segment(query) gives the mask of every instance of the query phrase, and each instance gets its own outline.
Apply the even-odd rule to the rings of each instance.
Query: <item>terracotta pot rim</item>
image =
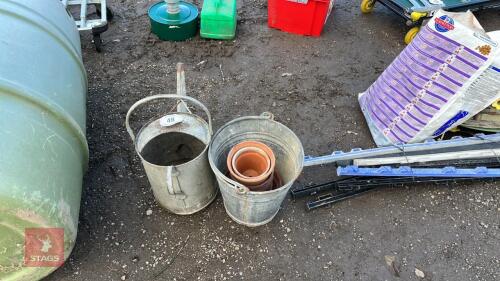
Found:
[[[237,176],[245,179],[251,181],[257,181],[258,179],[263,178],[267,179],[268,176],[272,173],[271,166],[271,160],[269,156],[263,149],[256,147],[244,147],[235,152],[235,153],[232,159],[231,164],[234,172]],[[265,172],[260,175],[256,177],[249,177],[242,174],[236,167],[236,162],[239,156],[246,152],[255,152],[259,154],[265,158],[267,163],[267,167]]]
[[[274,172],[276,159],[274,153],[270,147],[263,143],[258,141],[253,141],[243,141],[233,146],[230,151],[226,160],[226,164],[228,169],[231,177],[239,175],[237,175],[233,166],[233,160],[236,153],[240,150],[244,148],[257,148],[264,151],[270,161],[270,166],[267,172],[270,173],[266,176],[258,177],[236,177],[233,179],[245,185],[256,185],[261,183],[268,179],[271,174]]]

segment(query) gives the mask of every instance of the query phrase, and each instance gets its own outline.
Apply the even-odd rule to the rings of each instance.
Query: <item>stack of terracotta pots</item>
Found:
[[[274,153],[268,146],[261,142],[255,141],[244,141],[234,146],[230,151],[227,160],[227,165],[230,177],[234,180],[246,186],[252,191],[267,191],[279,186],[280,184],[279,176],[275,172],[276,159]]]

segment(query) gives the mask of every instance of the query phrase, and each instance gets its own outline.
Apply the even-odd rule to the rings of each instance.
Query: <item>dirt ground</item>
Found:
[[[272,222],[262,227],[250,228],[238,225],[226,215],[221,197],[203,211],[191,216],[172,215],[156,204],[144,172],[124,126],[125,113],[134,102],[146,95],[175,92],[175,63],[186,63],[188,94],[202,101],[212,111],[215,129],[236,117],[269,111],[275,114],[277,120],[289,126],[302,140],[306,154],[319,155],[355,147],[369,148],[374,146],[356,99],[358,93],[364,91],[403,48],[402,39],[407,29],[402,20],[381,5],[370,15],[361,15],[358,1],[338,1],[320,38],[312,38],[288,34],[267,28],[267,2],[263,0],[239,0],[237,38],[232,41],[214,41],[195,38],[186,42],[175,43],[158,41],[149,31],[147,8],[154,2],[142,0],[110,0],[115,16],[109,30],[103,34],[104,53],[96,54],[89,33],[81,36],[89,82],[87,133],[91,156],[82,199],[78,240],[69,261],[45,280],[405,280],[417,280],[416,268],[424,273],[424,280],[500,280],[500,185],[483,183],[450,186],[418,185],[382,189],[318,210],[306,212],[303,200],[286,199],[281,210]],[[295,186],[326,181],[334,177],[334,166],[307,168]],[[500,29],[500,10],[477,13],[486,30]],[[157,105],[140,111],[132,124],[137,128],[159,113]],[[399,277],[386,265],[386,256],[394,257]]]

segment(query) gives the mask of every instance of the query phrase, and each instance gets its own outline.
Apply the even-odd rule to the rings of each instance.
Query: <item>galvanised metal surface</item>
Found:
[[[85,133],[87,79],[81,56],[79,35],[73,20],[59,0],[34,1],[30,0],[2,0],[0,6],[0,178],[0,280],[38,280],[52,272],[57,267],[25,267],[23,263],[25,228],[64,228],[64,259],[69,256],[76,240],[83,175],[89,159]]]
[[[134,143],[135,149],[141,160],[157,201],[165,208],[174,214],[185,215],[192,214],[203,209],[213,201],[217,194],[217,183],[208,163],[207,153],[212,134],[212,126],[210,113],[204,105],[191,97],[176,95],[156,95],[139,100],[129,110],[126,117],[126,124],[127,130]],[[203,142],[205,146],[201,153],[191,160],[182,164],[165,166],[152,163],[143,157],[143,149],[156,137],[171,133],[181,133],[189,135]],[[157,99],[165,99],[184,100],[201,108],[207,115],[208,123],[198,116],[190,113],[180,112],[174,112],[153,121],[143,126],[136,138],[129,124],[131,114],[138,106]]]
[[[271,221],[279,210],[281,204],[293,183],[301,173],[303,166],[304,154],[301,142],[291,130],[282,124],[272,120],[272,114],[263,114],[263,116],[254,116],[237,118],[221,127],[214,136],[209,149],[209,161],[218,181],[227,214],[235,221],[241,224],[252,227],[262,225]],[[276,189],[260,192],[251,191],[246,187],[226,176],[227,172],[226,160],[231,147],[245,140],[253,140],[261,142],[269,146],[273,151],[276,157],[276,170],[282,178],[284,185]]]

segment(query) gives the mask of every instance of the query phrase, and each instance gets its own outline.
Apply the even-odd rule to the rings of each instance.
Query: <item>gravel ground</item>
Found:
[[[151,1],[110,0],[110,5],[115,13],[115,19],[104,36],[104,53],[94,52],[90,34],[82,35],[82,42],[89,81],[87,134],[91,153],[90,165],[85,180],[80,216],[78,241],[68,262],[45,280],[420,280],[500,280],[500,224],[499,185],[488,183],[443,186],[421,185],[382,189],[312,212],[305,211],[303,200],[286,199],[280,212],[272,222],[262,227],[250,228],[238,225],[226,215],[220,195],[207,209],[194,215],[183,217],[170,214],[156,204],[144,172],[124,127],[125,113],[134,102],[148,95],[175,92],[175,63],[186,63],[188,94],[204,102],[213,114],[215,129],[238,116],[259,114],[265,110],[274,113],[277,120],[289,126],[302,140],[306,154],[319,155],[355,147],[369,148],[374,146],[355,97],[368,87],[403,48],[402,39],[407,29],[402,20],[381,5],[370,15],[361,15],[357,1],[338,0],[321,38],[311,38],[288,34],[267,28],[267,3],[263,0],[243,0],[238,3],[238,32],[235,41],[214,41],[197,38],[182,43],[160,42],[149,31],[147,9]],[[324,182],[334,177],[334,166],[307,168],[296,185]],[[487,30],[500,29],[500,11],[478,12],[478,18]],[[136,114],[133,125],[137,128],[159,112],[156,104]]]

